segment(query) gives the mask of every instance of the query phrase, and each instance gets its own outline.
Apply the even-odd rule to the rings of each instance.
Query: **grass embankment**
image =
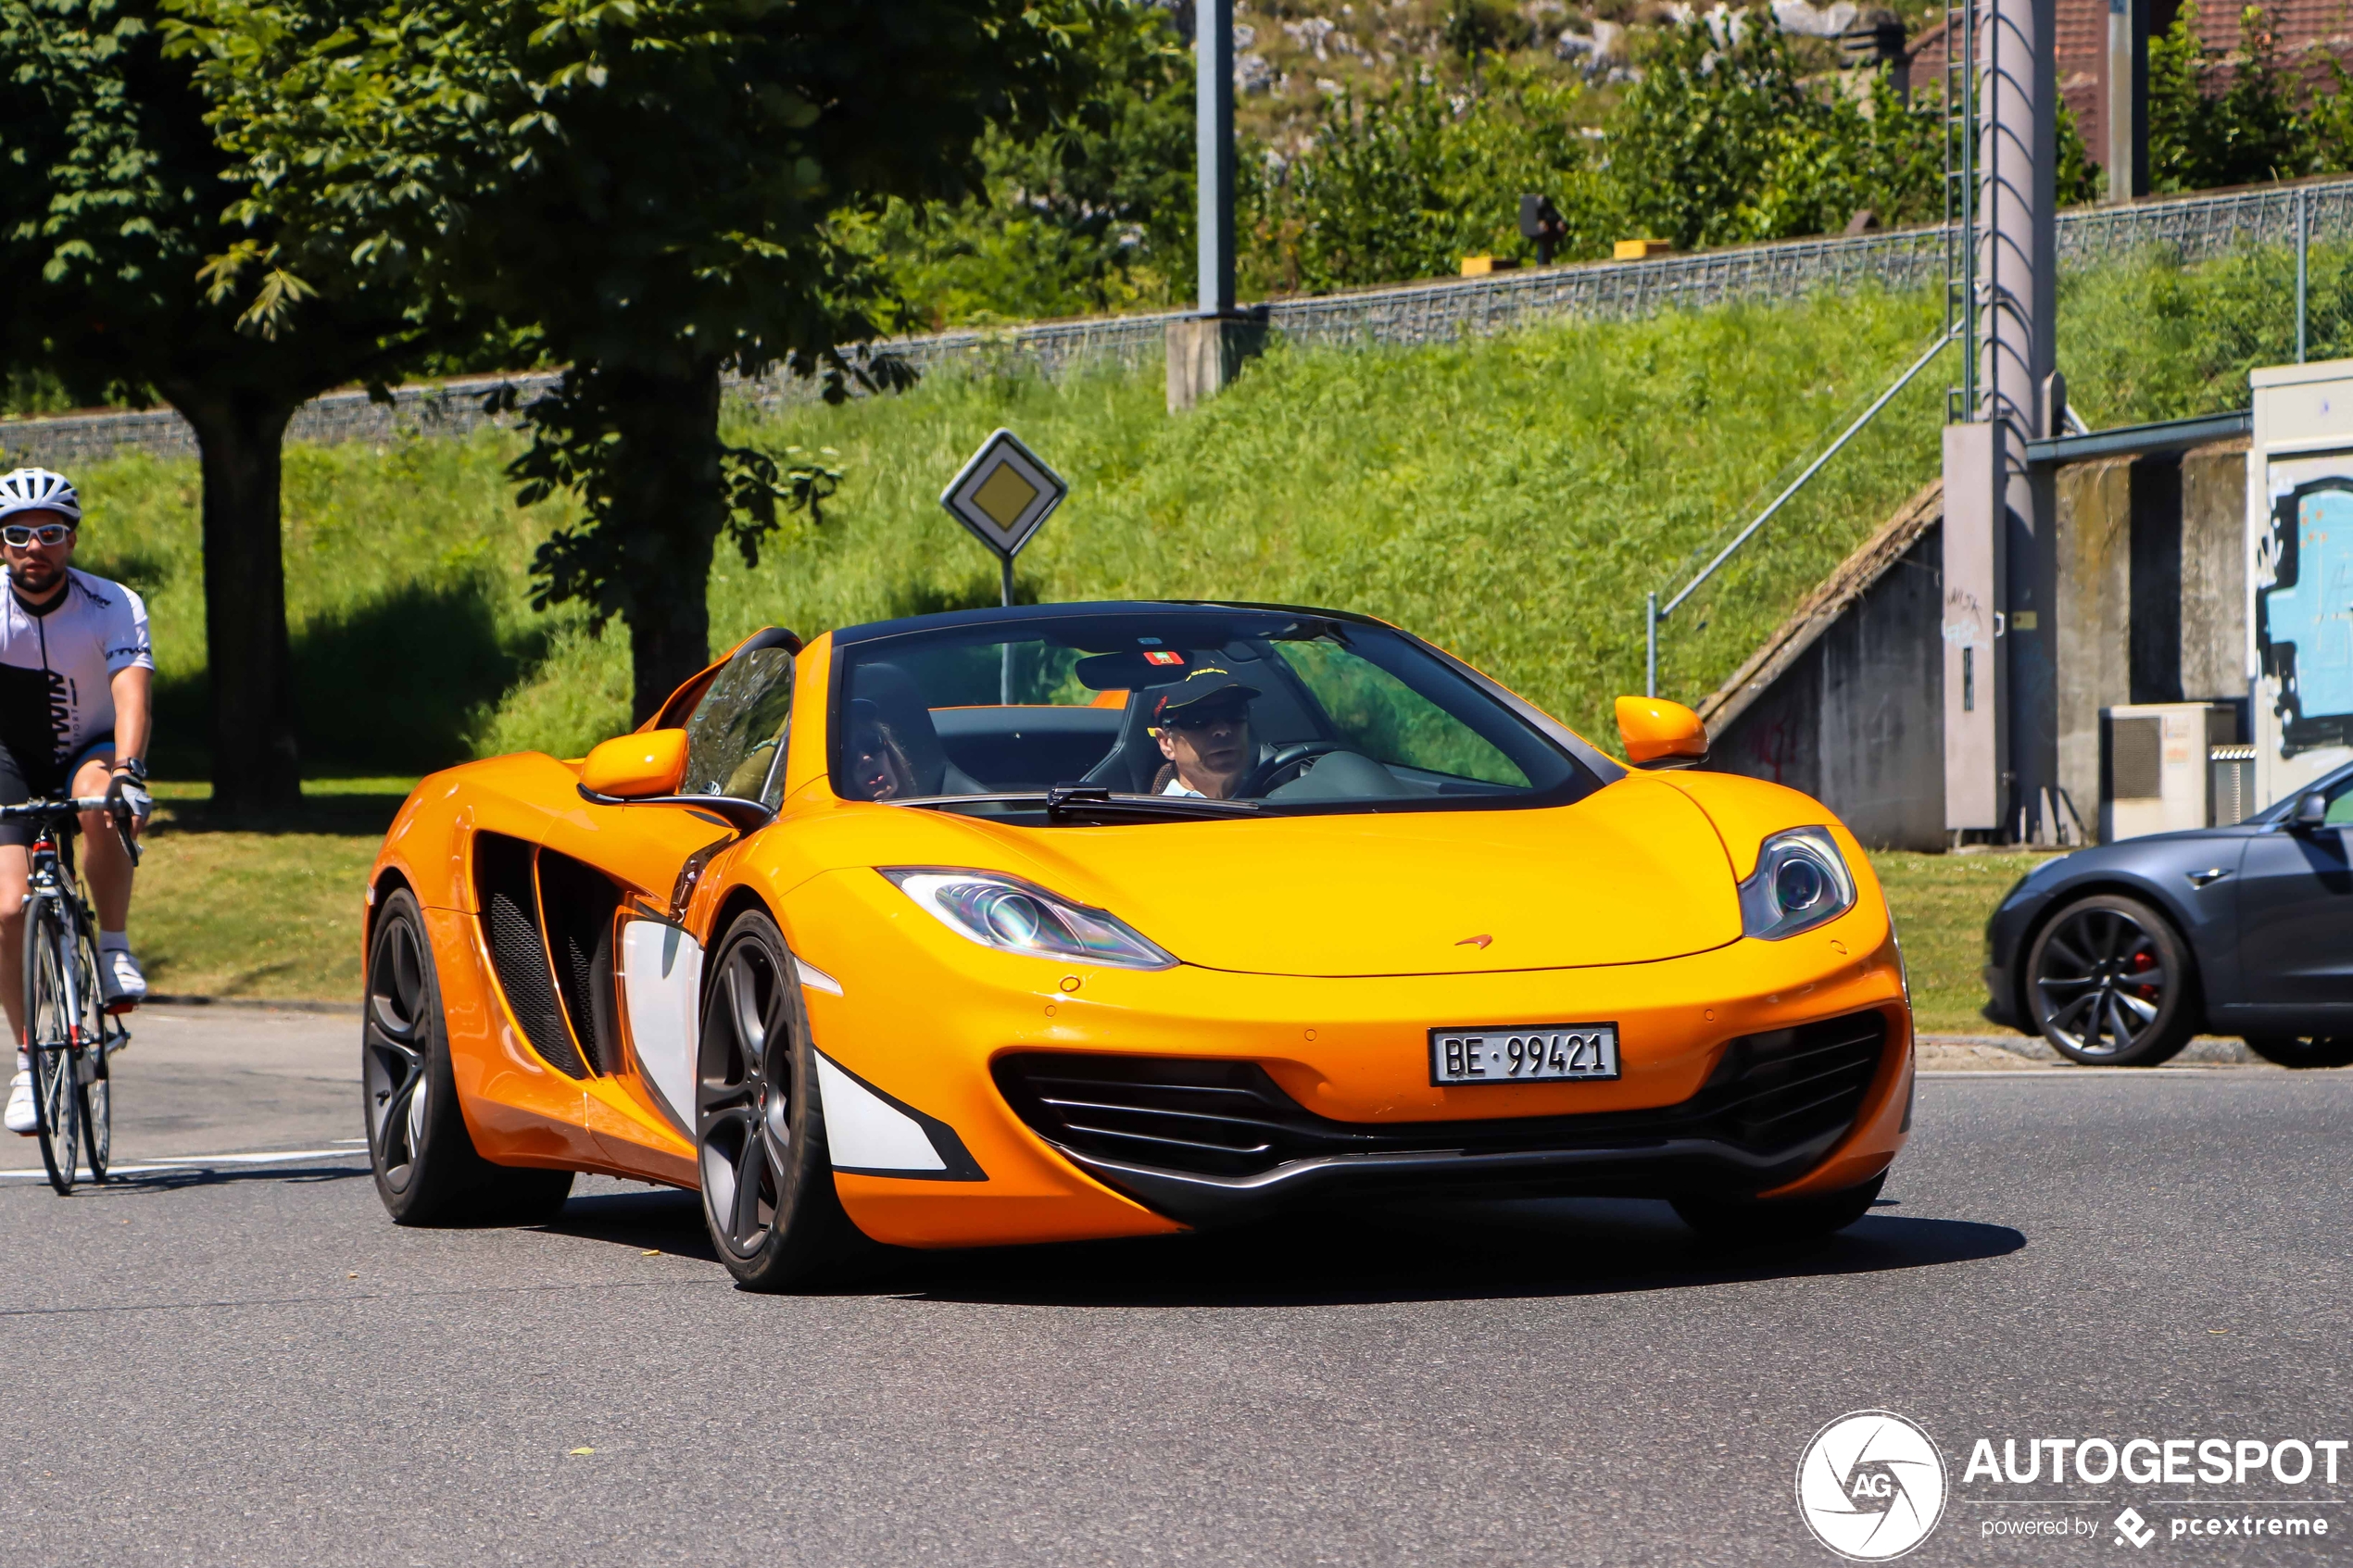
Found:
[[[710,588],[715,643],[775,621],[806,633],[856,621],[995,598],[994,563],[936,505],[938,488],[989,429],[1010,424],[1072,480],[1072,497],[1022,559],[1022,592],[1041,597],[1222,596],[1335,605],[1381,614],[1433,636],[1604,739],[1610,698],[1641,684],[1642,594],[1672,586],[1916,351],[1936,324],[1927,301],[1867,296],[1792,307],[1741,307],[1633,324],[1554,326],[1496,341],[1432,349],[1270,355],[1222,397],[1185,419],[1168,418],[1157,377],[1085,377],[1057,388],[1027,377],[944,376],[912,394],[742,422],[736,439],[837,449],[847,476],[821,527],[773,543],[755,570],[724,554]],[[472,440],[289,449],[285,490],[289,600],[308,757],[347,771],[414,771],[472,753],[528,746],[572,753],[626,725],[625,638],[589,641],[573,616],[528,608],[529,555],[560,508],[518,513],[499,471],[516,438],[488,432]],[[1693,696],[1713,686],[1812,583],[1933,470],[1940,399],[1927,377],[1667,631],[1664,689]],[[162,743],[194,771],[202,709],[202,604],[195,464],[125,458],[79,475],[92,508],[85,551],[148,594],[164,682]]]

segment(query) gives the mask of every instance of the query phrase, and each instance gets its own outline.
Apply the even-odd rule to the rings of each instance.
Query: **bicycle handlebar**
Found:
[[[30,818],[52,820],[72,816],[84,811],[106,810],[113,816],[118,834],[134,868],[142,859],[140,845],[129,827],[132,815],[127,805],[107,797],[59,797],[0,806],[0,820]]]
[[[105,797],[94,797],[50,798],[0,806],[0,819],[62,816],[87,810],[111,809],[115,803]]]

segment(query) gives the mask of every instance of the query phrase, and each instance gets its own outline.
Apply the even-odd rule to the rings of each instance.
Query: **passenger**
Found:
[[[1263,694],[1224,668],[1206,664],[1193,670],[1183,682],[1164,690],[1154,704],[1152,732],[1166,761],[1154,780],[1153,794],[1230,799],[1259,758],[1248,717],[1248,705]]]
[[[913,770],[901,745],[893,734],[875,703],[857,698],[849,704],[849,778],[854,787],[862,791],[862,799],[886,801],[905,797],[913,792]]]

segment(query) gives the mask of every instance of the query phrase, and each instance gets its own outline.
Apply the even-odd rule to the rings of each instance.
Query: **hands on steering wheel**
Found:
[[[1309,741],[1280,746],[1254,766],[1237,785],[1233,793],[1235,798],[1257,798],[1263,797],[1283,772],[1318,757],[1347,749],[1341,743],[1328,741]]]

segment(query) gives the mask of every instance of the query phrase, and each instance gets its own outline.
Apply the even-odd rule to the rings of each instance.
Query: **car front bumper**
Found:
[[[815,876],[777,900],[793,948],[839,985],[805,993],[816,1047],[904,1107],[950,1125],[986,1177],[972,1182],[837,1170],[837,1185],[853,1220],[875,1238],[901,1245],[956,1246],[1145,1234],[1231,1220],[1308,1201],[1435,1193],[1810,1194],[1855,1186],[1883,1171],[1904,1141],[1911,1086],[1912,1032],[1894,937],[1877,903],[1781,943],[1751,941],[1652,963],[1463,974],[1324,978],[1176,969],[1134,972],[1000,953],[953,936],[871,871]],[[1151,1142],[1106,1140],[1039,1112],[1008,1066],[1059,1056],[1078,1061],[1189,1064],[1255,1076],[1257,1132],[1225,1136],[1268,1145],[1255,1162],[1152,1154]],[[1429,1030],[1606,1022],[1617,1025],[1622,1076],[1607,1081],[1436,1086],[1429,1080]],[[1772,1128],[1738,1125],[1739,1099],[1780,1085],[1784,1109],[1843,1096],[1834,1113]],[[1810,1089],[1788,1064],[1824,1046],[1824,1025],[1847,1042],[1831,1076]]]

